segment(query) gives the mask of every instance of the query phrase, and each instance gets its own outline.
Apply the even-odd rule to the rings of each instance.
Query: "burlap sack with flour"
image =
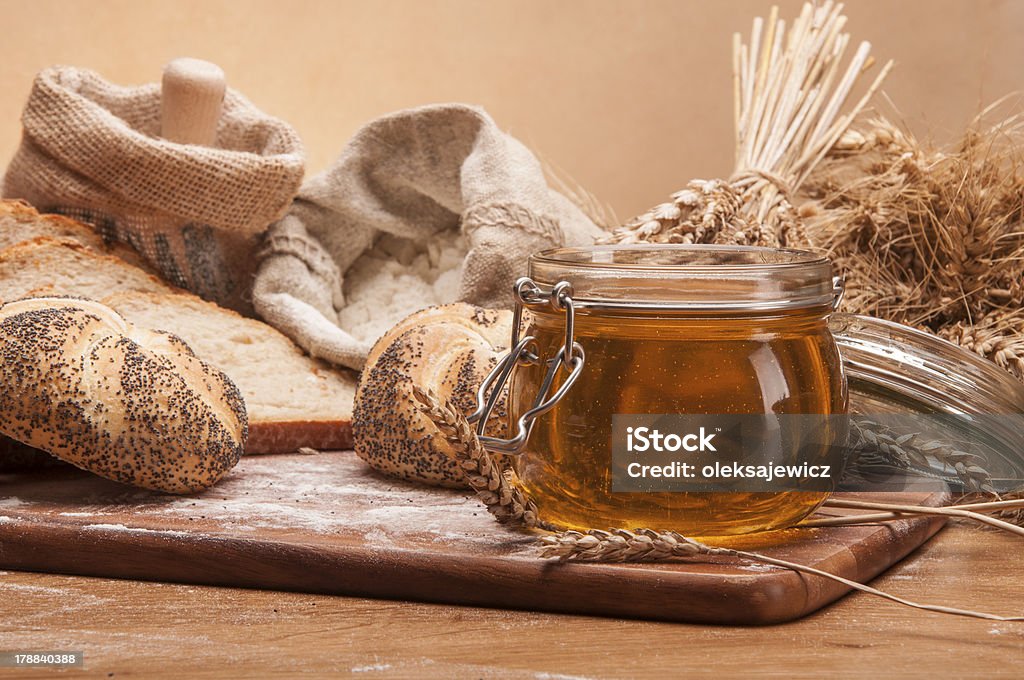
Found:
[[[22,141],[3,178],[3,197],[24,199],[43,211],[63,213],[93,224],[105,237],[131,243],[168,281],[244,313],[251,310],[250,291],[260,234],[285,213],[302,180],[305,160],[299,138],[289,125],[263,113],[233,89],[227,91],[214,147],[179,144],[160,139],[161,101],[159,84],[130,87],[115,86],[90,70],[59,66],[46,69],[37,76],[24,111]]]
[[[529,254],[554,246],[590,244],[602,231],[573,204],[548,186],[540,163],[526,147],[502,131],[482,109],[453,103],[406,110],[376,120],[360,129],[331,168],[305,182],[289,214],[269,230],[253,293],[255,310],[316,357],[359,369],[374,338],[409,311],[439,302],[465,301],[488,307],[510,307],[512,282],[525,273]],[[391,308],[393,318],[382,318],[378,311]],[[465,249],[464,257],[457,251],[456,241]],[[388,270],[394,272],[386,280],[379,277]]]

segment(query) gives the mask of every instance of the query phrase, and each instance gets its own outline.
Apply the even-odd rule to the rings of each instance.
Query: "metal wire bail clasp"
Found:
[[[845,281],[841,276],[834,276],[832,280],[833,287],[832,311],[837,311],[845,295],[846,290]]]
[[[526,276],[516,281],[513,290],[516,301],[512,324],[512,333],[509,353],[503,357],[484,380],[477,392],[477,408],[467,419],[474,424],[481,443],[490,451],[507,455],[520,454],[525,447],[536,419],[553,408],[565,395],[579,376],[585,361],[584,349],[575,340],[575,309],[572,298],[573,290],[570,282],[562,281],[546,290]],[[516,422],[515,435],[508,440],[484,435],[488,422],[513,369],[518,365],[538,365],[543,361],[547,366],[547,371],[531,408],[521,415]],[[539,307],[546,306],[565,313],[565,335],[563,344],[554,357],[544,360],[537,354],[534,336],[519,337],[524,307]],[[553,394],[549,394],[559,372],[564,369],[569,372],[567,378]]]

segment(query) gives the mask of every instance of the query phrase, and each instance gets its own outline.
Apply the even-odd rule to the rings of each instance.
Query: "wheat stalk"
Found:
[[[820,4],[806,3],[787,32],[786,22],[778,18],[778,7],[773,7],[767,21],[755,18],[748,45],[738,33],[733,38],[733,92],[736,153],[734,171],[729,180],[693,181],[662,204],[630,221],[605,240],[612,242],[731,243],[777,246],[801,239],[802,227],[792,203],[794,194],[845,132],[881,85],[893,65],[886,63],[861,97],[850,104],[857,82],[872,63],[869,42],[860,43],[844,69],[842,65],[851,37],[841,30],[845,23],[841,5],[828,0]]]
[[[752,552],[721,547],[714,547],[692,540],[674,532],[657,532],[647,529],[632,531],[620,529],[612,531],[591,530],[587,532],[567,531],[555,535],[541,537],[542,556],[567,561],[627,562],[662,561],[708,556],[724,556],[740,558],[790,569],[798,572],[822,577],[842,584],[850,588],[917,609],[967,617],[998,621],[1024,621],[1024,616],[1002,616],[988,613],[911,601],[834,574],[808,566]]]
[[[853,509],[882,510],[898,514],[930,515],[965,518],[1019,535],[1024,537],[1024,528],[994,517],[979,513],[964,506],[938,507],[929,507],[890,503],[882,503],[833,498],[829,498],[824,505],[828,507]],[[1012,501],[1004,506],[996,506],[1002,509],[1008,507],[1024,507],[1024,502]]]
[[[946,507],[932,508],[921,506],[914,506],[916,511],[893,511],[891,505],[885,504],[885,508],[891,508],[883,512],[865,513],[844,516],[816,517],[802,521],[799,526],[805,528],[814,528],[872,523],[902,518],[909,514],[940,515],[950,516]],[[1013,527],[1012,532],[1019,534],[1021,517],[1024,512],[1024,498],[1008,499],[970,503],[957,502],[953,508],[991,515],[1000,520],[1005,520]],[[993,524],[986,519],[970,516],[968,518],[1006,531],[1005,523]],[[852,507],[834,504],[831,498],[824,503],[823,507]]]
[[[990,513],[994,516],[1019,526],[1024,526],[1024,507],[1016,504],[1024,502],[1024,488],[1001,494],[1001,502],[986,501],[982,502],[973,502],[980,498],[988,498],[987,494],[969,494],[958,499],[957,506],[963,508]],[[999,507],[1000,502],[1005,504]]]

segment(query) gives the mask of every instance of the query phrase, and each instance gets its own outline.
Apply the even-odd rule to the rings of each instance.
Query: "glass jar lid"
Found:
[[[828,325],[837,343],[848,380],[851,413],[894,428],[900,434],[936,443],[964,457],[969,453],[968,463],[985,469],[994,488],[1001,492],[1018,489],[1024,481],[1024,385],[995,364],[961,347],[927,333],[897,323],[851,314],[832,314]],[[969,491],[953,460],[930,453],[904,471],[920,480],[929,479],[962,492]]]
[[[544,251],[529,257],[529,275],[535,282],[549,286],[566,280],[573,286],[573,302],[581,309],[626,309],[764,312],[832,305],[838,293],[829,259],[808,251],[741,246],[659,244],[632,244],[562,248]]]
[[[1007,372],[989,361],[948,341],[901,324],[861,315],[838,313],[830,316],[829,327],[838,345],[850,386],[852,405],[888,413],[937,413],[971,415],[1024,414],[1024,385]]]

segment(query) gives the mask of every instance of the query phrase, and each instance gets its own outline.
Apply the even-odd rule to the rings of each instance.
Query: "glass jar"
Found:
[[[842,362],[827,323],[841,290],[827,258],[803,251],[744,247],[647,244],[566,248],[542,252],[530,258],[529,277],[517,283],[522,321],[509,365],[511,421],[520,421],[519,437],[503,441],[515,468],[544,521],[570,528],[647,527],[703,537],[724,536],[790,527],[816,509],[827,497],[830,489],[759,491],[731,487],[694,491],[616,492],[612,473],[613,423],[616,418],[647,414],[684,414],[692,416],[769,416],[799,414],[843,415],[849,404]],[[790,452],[779,450],[775,461],[785,461]],[[810,452],[809,459],[829,455],[824,450]]]

